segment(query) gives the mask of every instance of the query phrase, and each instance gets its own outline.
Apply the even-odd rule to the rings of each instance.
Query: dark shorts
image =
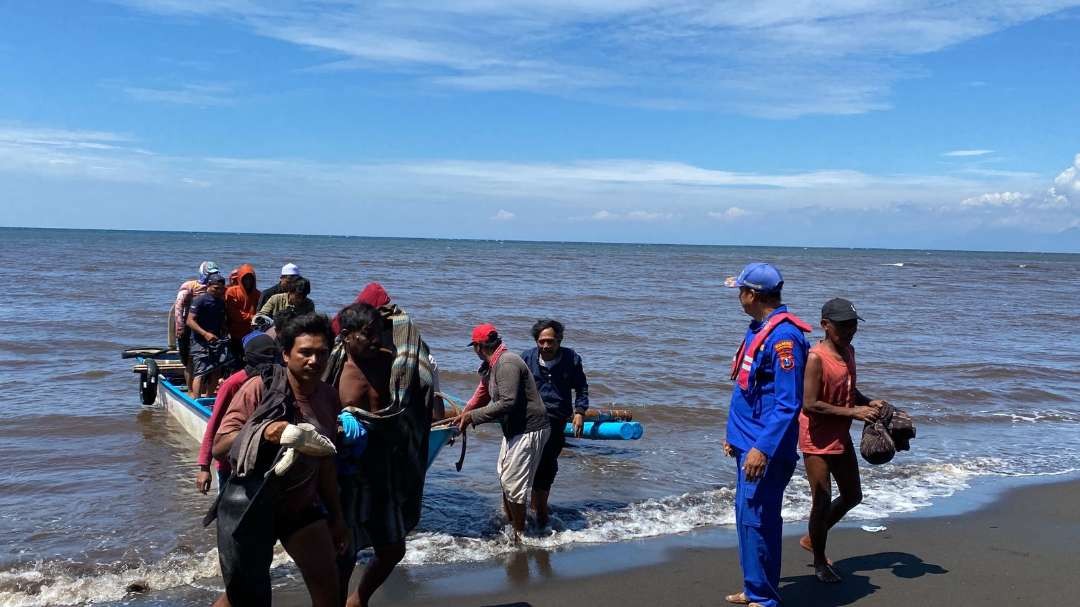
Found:
[[[191,334],[190,329],[185,327],[182,331],[178,339],[178,349],[181,362],[184,366],[190,366],[191,362],[190,343],[191,345]]]
[[[219,558],[226,594],[233,605],[249,605],[259,607],[271,607],[271,580],[270,571],[273,559],[274,547],[278,540],[285,541],[298,531],[327,518],[326,510],[320,505],[314,504],[297,512],[284,513],[276,511],[269,521],[264,520],[255,531],[249,530],[237,537],[227,528],[223,528],[219,510],[218,544]]]
[[[314,504],[298,512],[285,514],[279,512],[275,515],[274,526],[274,536],[279,540],[283,542],[296,532],[312,524],[320,521],[327,520],[328,516],[324,507],[318,504]]]
[[[208,345],[196,340],[191,340],[191,349],[192,377],[200,377],[208,375],[220,369],[232,368],[232,357],[228,340],[221,339]]]
[[[566,421],[551,419],[551,432],[542,452],[533,485],[534,490],[549,492],[552,486],[558,471],[558,459],[566,443],[564,432]]]

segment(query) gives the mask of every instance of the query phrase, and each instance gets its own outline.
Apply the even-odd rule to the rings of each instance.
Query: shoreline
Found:
[[[1051,480],[1044,477],[1012,478],[1003,483],[980,483],[927,509],[884,519],[887,530],[871,534],[859,528],[867,521],[843,524],[831,533],[829,554],[846,579],[839,585],[820,584],[813,576],[809,554],[798,547],[797,539],[805,530],[805,521],[785,524],[781,591],[787,606],[847,605],[851,604],[898,605],[913,603],[969,605],[1000,604],[1013,601],[1055,604],[1080,593],[1080,583],[1066,570],[1080,550],[1071,547],[1080,539],[1080,475]],[[597,607],[658,604],[685,605],[723,605],[723,595],[740,590],[741,578],[733,528],[716,527],[679,535],[549,551],[530,548],[481,563],[420,566],[398,570],[373,599],[381,607],[512,605],[524,607],[591,603]],[[306,605],[309,600],[301,583],[276,591],[276,602],[285,605]]]

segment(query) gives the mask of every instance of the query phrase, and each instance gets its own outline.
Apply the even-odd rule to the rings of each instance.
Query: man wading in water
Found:
[[[559,468],[558,459],[565,444],[564,428],[567,423],[572,423],[575,437],[580,438],[583,432],[584,417],[589,405],[587,382],[581,359],[573,349],[561,347],[565,328],[557,320],[545,319],[536,322],[532,328],[532,334],[537,346],[522,353],[522,358],[531,371],[538,390],[545,404],[551,427],[551,433],[545,445],[535,479],[532,495],[532,504],[538,528],[545,529],[549,523],[549,498],[551,489]]]
[[[219,555],[226,593],[215,605],[269,607],[271,596],[270,570],[274,545],[279,539],[300,570],[315,607],[340,607],[336,558],[348,545],[339,501],[332,438],[336,433],[336,420],[340,407],[336,392],[321,380],[332,342],[329,320],[324,315],[308,314],[287,321],[277,335],[286,368],[272,367],[266,376],[256,376],[244,383],[231,402],[214,440],[213,453],[218,459],[228,455],[234,474],[222,493],[217,509]]]
[[[822,582],[835,583],[842,579],[825,555],[828,531],[849,511],[862,501],[862,492],[858,464],[850,434],[852,419],[868,422],[875,422],[885,401],[871,400],[856,388],[855,352],[851,344],[861,319],[850,301],[836,297],[822,307],[821,325],[825,332],[825,339],[814,345],[809,352],[804,383],[804,405],[799,417],[800,431],[799,441],[812,494],[812,505],[809,521],[809,534],[799,541],[802,547],[813,552],[816,577]],[[839,496],[832,501],[830,476],[836,480]]]
[[[496,469],[502,488],[504,510],[512,526],[516,543],[525,529],[527,504],[545,444],[551,432],[546,410],[529,369],[521,358],[507,349],[493,324],[480,324],[473,329],[470,345],[482,362],[479,372],[481,381],[465,410],[456,421],[463,432],[468,426],[497,421],[502,426],[503,438]]]

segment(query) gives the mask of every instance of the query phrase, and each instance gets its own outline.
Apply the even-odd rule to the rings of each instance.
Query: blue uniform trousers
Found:
[[[796,465],[795,461],[769,461],[764,476],[753,483],[744,478],[743,465],[745,453],[736,451],[736,458],[738,479],[736,493],[736,523],[739,541],[739,554],[744,580],[744,593],[749,600],[770,607],[776,607],[780,604],[779,587],[781,565],[782,516],[781,509],[784,491],[792,476]]]

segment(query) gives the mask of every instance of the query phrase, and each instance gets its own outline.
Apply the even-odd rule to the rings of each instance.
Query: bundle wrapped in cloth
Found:
[[[880,417],[874,422],[865,423],[860,443],[860,452],[864,460],[871,464],[876,465],[887,463],[895,457],[896,452],[910,450],[910,440],[916,437],[916,430],[911,417],[906,411],[896,408],[887,402],[882,408]]]

